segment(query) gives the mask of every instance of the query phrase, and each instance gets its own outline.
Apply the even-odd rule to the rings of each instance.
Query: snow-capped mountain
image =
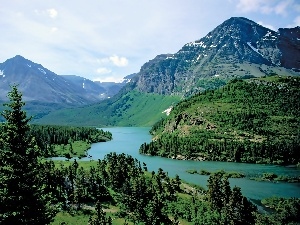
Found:
[[[270,74],[297,75],[300,70],[300,27],[292,28],[281,28],[277,32],[264,27],[248,19],[239,17],[232,17],[224,22],[206,35],[206,36],[198,40],[185,44],[176,54],[166,54],[160,55],[143,65],[135,80],[137,89],[146,92],[153,92],[162,94],[189,95],[208,88],[214,88],[219,85],[223,85],[227,80],[237,77],[262,76]]]
[[[143,65],[141,69],[114,97],[96,104],[71,110],[50,114],[39,120],[42,124],[57,121],[64,123],[92,124],[113,125],[148,125],[155,118],[168,108],[181,98],[195,94],[206,89],[214,89],[226,84],[230,80],[236,78],[247,78],[274,75],[275,74],[286,76],[300,76],[300,66],[299,62],[300,56],[300,27],[279,29],[277,32],[264,27],[246,18],[233,17],[225,21],[201,39],[187,43],[176,54],[161,54]],[[158,97],[154,106],[163,106],[163,110],[153,107],[153,100]],[[87,119],[81,115],[89,115]]]

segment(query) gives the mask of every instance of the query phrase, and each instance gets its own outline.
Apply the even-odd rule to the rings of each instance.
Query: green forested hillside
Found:
[[[264,163],[290,163],[295,164],[300,161],[299,151],[300,145],[300,77],[288,77],[272,76],[258,79],[242,80],[233,80],[227,85],[217,90],[212,90],[201,93],[179,103],[172,111],[169,117],[156,123],[151,130],[154,140],[149,144],[143,144],[140,149],[141,153],[182,159],[211,160]]]
[[[103,101],[95,105],[87,106],[81,108],[58,110],[47,115],[42,118],[33,120],[34,123],[49,124],[71,125],[82,126],[96,126],[100,127],[105,126],[151,126],[158,120],[166,116],[162,112],[180,100],[180,96],[168,96],[150,93],[144,93],[136,91],[130,91],[128,92],[121,92],[116,96],[109,100]]]
[[[260,214],[255,206],[243,195],[239,187],[231,187],[227,175],[222,172],[211,174],[207,183],[207,189],[185,183],[176,174],[175,178],[171,178],[160,167],[157,172],[148,172],[147,165],[128,155],[112,153],[106,155],[103,160],[79,162],[75,160],[71,162],[45,160],[36,138],[42,135],[42,140],[57,143],[72,139],[93,138],[100,136],[110,136],[110,134],[101,132],[97,133],[94,129],[53,127],[49,126],[39,127],[29,125],[30,120],[23,109],[22,96],[14,85],[9,95],[10,102],[6,104],[8,108],[0,114],[6,119],[1,128],[0,142],[0,224],[6,225],[17,224],[33,225],[48,224],[88,224],[92,225],[107,224],[143,224],[147,225],[196,224],[202,225],[237,224],[249,225],[272,224],[299,224],[300,199],[291,199],[273,198],[265,199],[261,202],[274,209],[272,214]]]

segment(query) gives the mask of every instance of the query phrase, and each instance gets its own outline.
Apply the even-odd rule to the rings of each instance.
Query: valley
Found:
[[[300,206],[299,181],[300,113],[300,27],[284,28],[274,31],[244,17],[231,17],[200,39],[189,42],[174,54],[161,54],[145,63],[138,73],[125,76],[122,83],[107,83],[95,82],[76,75],[59,75],[19,55],[0,64],[0,101],[6,104],[1,107],[0,164],[0,224],[83,224],[214,224],[249,224],[253,225],[274,224],[299,224]]]
[[[293,28],[281,28],[276,32],[260,25],[246,18],[240,17],[232,17],[215,28],[204,37],[186,44],[174,54],[161,54],[145,63],[141,68],[121,90],[113,97],[104,101],[83,107],[52,111],[43,117],[39,118],[36,122],[46,124],[52,121],[58,121],[63,124],[69,124],[73,121],[81,125],[111,126],[146,126],[153,125],[160,116],[161,112],[169,108],[182,99],[188,98],[200,92],[219,88],[234,79],[244,79],[266,77],[275,75],[284,76],[300,76],[300,63],[295,59],[300,58],[300,49],[299,44],[300,34],[299,27]],[[152,101],[148,100],[149,95],[157,95],[156,103],[164,107],[157,107],[146,113],[141,112],[143,120],[139,120],[134,110],[139,111],[137,104],[149,109],[153,106]],[[67,115],[76,115],[71,120]],[[86,119],[82,114],[91,115]],[[127,100],[124,96],[130,96]],[[166,99],[169,99],[168,105]]]

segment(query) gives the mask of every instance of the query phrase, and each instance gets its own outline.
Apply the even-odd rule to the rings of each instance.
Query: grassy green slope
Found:
[[[161,121],[154,125],[151,131],[154,136],[155,140],[148,145],[142,146],[140,151],[146,154],[159,155],[167,157],[177,157],[184,158],[231,161],[275,163],[295,163],[299,162],[300,136],[300,88],[300,77],[285,77],[273,76],[269,77],[256,79],[251,79],[247,81],[237,80],[232,81],[227,85],[217,90],[208,91],[194,96],[179,103],[172,111],[169,117]]]
[[[94,105],[78,108],[58,110],[47,115],[42,118],[34,120],[33,123],[44,124],[76,125],[79,126],[151,126],[158,120],[166,116],[162,112],[179,101],[181,97],[175,96],[170,96],[148,93],[143,93],[136,91],[130,91],[124,94],[120,94],[114,98],[106,100]]]

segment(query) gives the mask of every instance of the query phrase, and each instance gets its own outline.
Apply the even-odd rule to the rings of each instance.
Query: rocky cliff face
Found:
[[[300,65],[300,27],[289,29],[281,29],[277,32],[273,31],[245,18],[234,17],[227,20],[210,32],[204,37],[198,40],[186,44],[177,53],[160,55],[147,63],[142,67],[135,81],[137,89],[144,92],[151,92],[170,95],[190,95],[204,89],[213,88],[222,85],[230,79],[237,77],[245,77],[254,76],[258,77],[274,73],[290,75],[299,75]]]
[[[293,68],[299,72],[300,72],[300,28],[299,26],[295,28],[283,28],[279,29],[278,34],[279,32],[278,41],[278,47],[280,50],[282,55],[281,56],[281,65],[287,68]]]

